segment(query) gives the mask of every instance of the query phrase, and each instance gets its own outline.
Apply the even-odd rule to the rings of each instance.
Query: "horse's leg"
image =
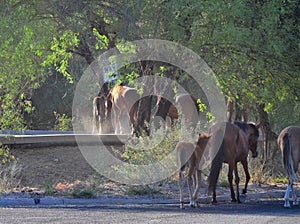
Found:
[[[212,195],[212,199],[211,203],[214,204],[218,203],[217,202],[216,197],[216,187],[215,185],[213,191]]]
[[[247,187],[250,180],[250,175],[248,167],[248,163],[247,160],[243,160],[245,161],[241,161],[245,174],[246,178],[245,186],[242,192],[244,194],[248,193],[247,192]]]
[[[299,205],[299,201],[298,203],[296,192],[293,186],[293,182],[291,185],[292,196],[293,200],[293,205],[297,206]],[[294,167],[294,171],[297,172],[298,170],[299,163],[300,161],[298,162],[294,161],[293,163]],[[295,155],[294,158],[296,157]]]
[[[296,192],[293,186],[293,185],[292,183],[291,188],[293,201],[293,205],[296,206],[300,205],[299,204],[299,201],[298,203]]]
[[[289,200],[289,198],[291,187],[293,183],[289,182],[288,187],[287,185],[286,191],[284,197],[285,202],[284,205],[285,208],[290,208],[291,206]]]
[[[195,202],[193,197],[193,193],[194,179],[195,169],[193,167],[189,167],[188,177],[187,178],[188,186],[189,194],[190,202],[190,206],[194,208],[195,206]]]
[[[97,121],[96,119],[97,115],[97,110],[96,112],[97,108],[94,101],[95,101],[94,99],[93,104],[93,113],[92,128],[92,133],[96,133],[97,131],[96,132],[97,128],[97,123],[96,125]]]
[[[181,188],[183,188],[182,184],[183,186],[183,179],[184,181],[183,172],[180,167],[179,172],[178,181],[180,196],[180,208],[182,208],[183,210],[184,206],[183,193],[183,189]]]
[[[115,134],[118,134],[119,132],[119,126],[120,128],[119,122],[120,118],[119,115],[119,111],[117,107],[115,105],[114,107],[114,122],[115,128],[114,126],[115,130]]]
[[[201,170],[198,170],[198,168],[195,172],[195,176],[194,178],[196,182],[195,188],[193,196],[193,199],[196,203],[198,207],[199,202],[198,199],[198,194],[201,184]]]
[[[230,187],[231,197],[231,201],[234,202],[236,201],[234,190],[233,185],[233,170],[235,170],[234,168],[234,164],[230,164],[229,162],[228,176],[228,180]]]
[[[98,120],[99,128],[99,132],[97,133],[102,134],[102,132],[103,120],[105,120],[101,117],[102,116],[98,114]]]
[[[119,133],[122,134],[124,133],[124,124],[123,126],[124,120],[124,113],[120,108],[119,113],[119,120],[118,118],[119,124]]]
[[[235,175],[235,181],[236,187],[237,201],[239,203],[241,203],[240,198],[239,189],[239,185],[240,179],[238,174],[237,163],[236,164],[234,169]]]

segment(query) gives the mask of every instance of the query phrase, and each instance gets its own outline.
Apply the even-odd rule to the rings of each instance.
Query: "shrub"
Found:
[[[96,194],[93,189],[89,188],[79,189],[80,188],[75,188],[72,193],[71,192],[72,197],[77,198],[95,198],[96,196]]]
[[[60,114],[56,112],[54,112],[54,115],[56,120],[55,124],[54,129],[60,131],[67,131],[72,130],[72,118],[69,117],[65,114]]]

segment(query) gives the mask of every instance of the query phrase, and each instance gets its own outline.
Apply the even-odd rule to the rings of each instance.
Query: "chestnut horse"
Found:
[[[184,208],[183,194],[182,190],[183,178],[183,172],[186,166],[188,166],[187,182],[189,191],[190,205],[191,207],[195,207],[195,205],[198,201],[198,192],[200,187],[201,181],[201,169],[203,162],[201,159],[202,157],[209,139],[209,136],[206,134],[199,134],[198,140],[196,143],[188,142],[181,142],[176,146],[176,150],[177,160],[179,172],[179,177],[178,181],[180,193],[180,208]],[[193,190],[194,187],[194,192]]]
[[[288,186],[287,186],[284,198],[285,202],[283,206],[288,208],[291,207],[289,200],[290,190],[292,193],[293,205],[297,205],[299,204],[295,190],[293,187],[293,182],[296,182],[298,179],[296,175],[298,168],[300,160],[300,127],[298,126],[289,126],[282,130],[277,140],[277,142],[282,154],[283,165],[288,177]]]
[[[115,134],[123,134],[127,132],[133,132],[133,126],[136,119],[137,113],[137,102],[139,98],[139,96],[136,90],[136,89],[130,87],[118,85],[116,85],[109,91],[108,96],[106,101],[106,105],[111,102],[114,115],[114,122]],[[131,127],[131,131],[130,128],[127,127]]]
[[[228,174],[228,180],[230,185],[231,197],[231,201],[241,203],[240,199],[239,188],[239,182],[240,180],[238,174],[237,163],[241,162],[245,172],[246,178],[245,186],[243,190],[243,194],[246,194],[247,190],[247,186],[250,178],[247,159],[249,149],[252,153],[252,157],[254,158],[258,156],[257,147],[258,139],[259,135],[258,126],[250,123],[235,122],[234,124],[227,122],[220,122],[211,127],[210,131],[211,137],[210,152],[210,156],[212,160],[211,168],[210,173],[208,179],[208,194],[213,193],[212,199],[212,203],[216,203],[216,185],[220,171],[222,167],[222,163],[228,163],[229,167]],[[236,198],[235,195],[232,182],[233,180],[233,171],[235,175],[236,192],[237,196]],[[218,143],[222,143],[218,149]]]

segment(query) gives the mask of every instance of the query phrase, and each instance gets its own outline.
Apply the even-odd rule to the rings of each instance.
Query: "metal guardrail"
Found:
[[[87,144],[94,144],[115,145],[124,145],[128,141],[129,135],[122,135],[106,134],[102,135],[94,134],[64,134],[66,133],[59,134],[55,134],[40,134],[36,135],[32,134],[31,135],[13,134],[0,134],[0,142],[2,145],[19,146],[28,146],[32,145],[36,146],[59,145],[73,145],[80,144],[78,145]]]

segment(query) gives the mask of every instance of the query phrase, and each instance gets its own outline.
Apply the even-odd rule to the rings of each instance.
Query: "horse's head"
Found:
[[[257,149],[259,134],[258,127],[255,125],[250,123],[249,125],[248,123],[248,130],[249,134],[248,141],[249,149],[252,153],[252,157],[254,158],[258,156],[258,152]]]
[[[204,133],[200,133],[198,137],[197,146],[198,146],[202,149],[206,149],[205,148],[209,140],[210,136]]]

